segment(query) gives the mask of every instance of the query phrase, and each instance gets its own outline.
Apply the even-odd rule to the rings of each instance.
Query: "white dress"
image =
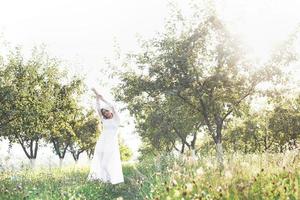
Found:
[[[117,130],[120,123],[119,117],[112,105],[108,104],[110,108],[109,110],[113,112],[113,119],[106,119],[102,117],[101,110],[102,106],[100,105],[99,100],[97,100],[96,107],[101,120],[103,125],[103,129],[97,142],[95,148],[94,154],[92,160],[91,159],[90,171],[88,176],[88,180],[98,180],[104,182],[109,182],[113,184],[124,182],[124,180],[120,156],[120,151],[118,141],[118,137]]]

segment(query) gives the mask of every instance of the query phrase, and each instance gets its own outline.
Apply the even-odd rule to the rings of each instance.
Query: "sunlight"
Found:
[[[12,0],[1,3],[0,11],[0,199],[119,199],[273,199],[295,199],[299,196],[300,160],[300,0],[141,0],[121,1],[77,0],[26,1]]]
[[[249,47],[248,51],[253,57],[253,59],[258,59],[264,61],[268,59],[273,48],[283,43],[292,32],[295,31],[300,22],[300,12],[298,12],[300,7],[300,2],[296,0],[289,0],[285,1],[281,0],[256,0],[248,1],[226,0],[218,5],[220,15],[223,17],[230,30],[240,38],[241,42],[245,43]]]

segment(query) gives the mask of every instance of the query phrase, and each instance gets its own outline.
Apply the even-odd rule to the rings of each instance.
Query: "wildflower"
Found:
[[[123,197],[121,196],[119,197],[117,197],[116,200],[123,200]]]
[[[245,169],[250,167],[249,163],[245,161],[244,161],[242,162],[241,163],[241,167]]]
[[[225,177],[231,179],[232,178],[232,174],[231,171],[227,170],[226,172],[225,170]]]
[[[191,183],[187,183],[186,186],[186,188],[187,192],[191,192],[193,189],[193,185]]]
[[[206,164],[207,168],[209,168],[209,169],[213,167],[213,165],[209,160]]]
[[[222,192],[222,187],[220,185],[217,189],[218,192]]]
[[[172,181],[173,186],[176,186],[177,184],[177,182],[174,178]]]
[[[204,173],[204,171],[202,167],[201,167],[197,169],[196,172],[198,176],[202,176]]]

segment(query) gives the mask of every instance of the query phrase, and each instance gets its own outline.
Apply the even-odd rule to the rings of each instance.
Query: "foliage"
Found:
[[[93,110],[90,110],[87,114],[79,116],[77,116],[78,119],[73,120],[73,122],[71,125],[75,135],[72,137],[69,150],[72,154],[75,161],[78,161],[79,157],[79,156],[82,152],[87,151],[89,157],[91,157],[90,152],[93,152],[100,132],[99,127],[99,122],[98,117]]]
[[[91,199],[131,199],[198,199],[298,199],[300,178],[299,170],[300,162],[299,150],[295,150],[277,154],[254,154],[244,155],[240,154],[226,155],[224,164],[225,168],[222,174],[216,173],[217,163],[210,157],[204,157],[200,158],[196,161],[192,160],[186,155],[176,157],[169,155],[163,155],[146,159],[141,162],[134,165],[124,165],[123,168],[125,183],[114,185],[107,183],[101,183],[94,181],[90,182],[85,180],[89,169],[85,167],[79,168],[47,169],[41,169],[33,171],[29,169],[18,172],[4,172],[0,173],[0,199],[7,199]]]
[[[20,49],[16,49],[13,53],[12,51],[7,62],[1,71],[1,79],[4,85],[0,85],[0,93],[1,97],[0,112],[1,135],[13,142],[18,142],[22,147],[27,157],[31,159],[36,158],[38,147],[38,142],[48,134],[47,123],[52,106],[52,99],[53,99],[51,87],[52,87],[57,78],[57,62],[48,58],[46,54],[42,51],[35,49],[31,57],[28,61],[25,61],[21,53]]]
[[[284,145],[288,144],[287,145],[289,149],[298,148],[296,147],[300,144],[297,144],[299,139],[300,139],[300,96],[293,101],[289,101],[283,102],[283,105],[277,105],[271,115],[270,120],[269,127],[272,131],[274,135],[277,139],[276,138],[275,144],[279,149],[280,152],[283,152],[285,149]]]
[[[165,30],[152,39],[141,42],[141,51],[135,54],[129,54],[129,61],[123,66],[134,65],[138,69],[120,73],[121,84],[115,88],[115,95],[118,100],[125,102],[131,114],[135,116],[138,131],[145,143],[151,144],[154,148],[166,151],[177,149],[176,142],[182,142],[181,152],[184,152],[184,146],[194,149],[196,140],[189,145],[186,138],[190,136],[196,138],[199,131],[203,130],[211,136],[215,144],[220,164],[222,164],[222,140],[224,135],[223,130],[233,117],[241,115],[243,107],[247,106],[249,98],[258,92],[257,88],[260,84],[277,80],[280,76],[282,68],[290,64],[295,58],[288,42],[272,55],[271,59],[259,67],[247,59],[240,44],[228,31],[216,13],[213,8],[196,11],[192,16],[199,16],[191,19],[184,16],[179,11],[174,14],[165,26]]]
[[[78,99],[77,101],[78,96],[82,94],[82,89],[83,85],[82,80],[78,79],[74,79],[70,83],[62,85],[59,81],[55,83],[53,89],[53,105],[49,114],[48,128],[50,132],[46,138],[46,140],[52,143],[56,154],[58,155],[60,159],[63,159],[66,153],[67,149],[71,145],[71,141],[75,139],[75,133],[74,128],[76,121],[82,114],[83,110],[78,104]]]
[[[119,139],[120,154],[121,160],[122,161],[129,161],[132,157],[133,153],[131,149],[128,147],[129,146],[125,144],[123,139]]]
[[[228,151],[236,152],[239,151],[244,153],[255,152],[283,152],[284,150],[297,148],[299,144],[300,129],[299,125],[300,121],[299,114],[299,97],[292,99],[283,99],[274,103],[273,108],[269,110],[262,110],[258,112],[245,112],[238,118],[233,119],[227,126],[224,140],[225,146]]]
[[[76,76],[67,81],[67,73],[59,70],[60,64],[56,59],[49,58],[44,49],[34,48],[32,55],[27,61],[23,56],[20,47],[12,51],[7,60],[0,68],[0,134],[0,138],[7,138],[12,143],[18,142],[29,159],[35,159],[38,151],[39,143],[42,139],[53,144],[53,149],[60,159],[63,159],[68,149],[72,152],[74,159],[78,159],[80,153],[84,151],[91,151],[95,145],[95,139],[99,133],[98,121],[91,111],[85,114],[84,109],[79,104],[79,98],[84,92],[84,87],[83,79]]]

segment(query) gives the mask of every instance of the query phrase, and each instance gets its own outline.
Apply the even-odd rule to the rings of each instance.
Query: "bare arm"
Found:
[[[102,122],[103,118],[101,111],[101,105],[100,107],[101,103],[100,105],[100,100],[97,96],[96,98],[96,107],[98,114],[100,117],[100,118]]]
[[[102,100],[104,102],[110,107],[113,114],[113,118],[114,116],[116,120],[119,120],[120,119],[118,113],[115,108],[112,104],[102,97],[101,101]]]
[[[109,102],[105,99],[104,98],[104,97],[95,90],[95,88],[92,89],[96,95],[97,103],[97,108],[98,112],[100,112],[99,114],[101,114],[100,106],[100,100],[101,100],[105,103],[110,107],[114,117],[118,120],[120,119],[118,113],[116,111],[114,106]]]

